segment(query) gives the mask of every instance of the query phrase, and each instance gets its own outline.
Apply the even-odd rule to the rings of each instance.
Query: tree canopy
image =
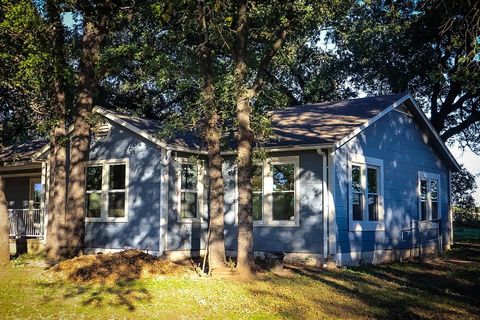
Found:
[[[337,48],[338,57],[348,69],[349,80],[356,88],[372,94],[409,91],[414,95],[431,118],[432,123],[443,139],[450,142],[458,141],[462,147],[469,146],[475,152],[480,152],[480,66],[480,40],[479,36],[480,24],[480,9],[478,1],[463,0],[455,1],[395,1],[374,0],[354,2],[348,13],[333,23],[330,35]]]

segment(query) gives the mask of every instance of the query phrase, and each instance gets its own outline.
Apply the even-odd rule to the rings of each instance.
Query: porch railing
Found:
[[[45,212],[44,209],[9,209],[10,235],[10,237],[44,237],[44,216]]]

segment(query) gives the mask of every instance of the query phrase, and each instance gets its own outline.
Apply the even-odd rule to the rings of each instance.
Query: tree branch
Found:
[[[275,55],[281,48],[285,40],[287,34],[287,30],[290,24],[284,24],[278,34],[277,38],[273,44],[270,50],[266,53],[261,62],[258,68],[256,78],[250,90],[249,89],[249,94],[250,98],[255,97],[261,89],[265,82],[265,78],[267,74],[267,70],[272,60]]]
[[[475,103],[476,105],[469,116],[466,119],[456,126],[448,129],[441,134],[440,133],[441,138],[445,141],[452,137],[453,136],[460,133],[468,128],[468,127],[476,122],[480,121],[480,112],[477,108],[480,101],[478,99]]]

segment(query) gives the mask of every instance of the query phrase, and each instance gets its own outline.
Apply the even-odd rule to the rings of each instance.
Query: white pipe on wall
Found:
[[[323,255],[325,260],[329,259],[328,258],[329,239],[328,234],[328,220],[329,212],[328,203],[327,177],[327,155],[322,149],[318,148],[317,152],[322,158],[322,203],[323,225]]]

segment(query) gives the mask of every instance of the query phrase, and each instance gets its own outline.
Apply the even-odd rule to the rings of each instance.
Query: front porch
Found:
[[[36,239],[34,242],[43,243],[45,239],[46,214],[45,213],[46,200],[45,193],[47,186],[48,169],[45,161],[40,161],[34,158],[34,154],[39,150],[46,145],[47,141],[43,140],[36,140],[26,143],[5,148],[0,155],[0,176],[3,181],[3,183],[10,223],[9,233],[11,240],[18,244]]]
[[[45,234],[45,209],[39,209],[29,208],[27,209],[8,209],[9,215],[10,228],[9,233],[10,237],[16,239],[21,237],[30,238],[44,238]]]

